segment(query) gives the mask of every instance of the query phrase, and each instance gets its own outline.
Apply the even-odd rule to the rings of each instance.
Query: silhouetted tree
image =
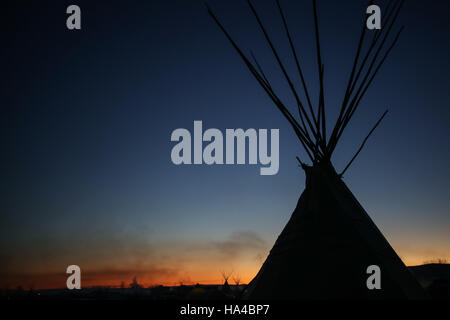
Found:
[[[428,260],[423,262],[423,264],[446,264],[449,262],[444,258],[438,258],[436,259]]]

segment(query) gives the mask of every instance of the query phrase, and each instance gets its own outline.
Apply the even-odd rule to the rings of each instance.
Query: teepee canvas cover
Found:
[[[364,51],[367,28],[364,21],[352,68],[338,117],[332,131],[327,134],[325,109],[324,66],[321,55],[316,0],[313,1],[319,87],[317,107],[313,105],[290,31],[279,1],[276,1],[294,60],[305,98],[302,100],[271,39],[252,3],[248,0],[250,8],[274,56],[295,99],[300,121],[296,119],[275,92],[267,76],[253,54],[254,64],[250,61],[209,8],[208,12],[231,43],[257,81],[290,124],[311,161],[311,165],[307,165],[298,159],[306,175],[306,186],[291,217],[258,273],[245,290],[244,297],[250,299],[352,298],[373,299],[417,299],[426,298],[426,294],[342,180],[342,176],[350,166],[363,148],[367,140],[387,114],[386,110],[369,132],[354,155],[341,173],[337,174],[331,162],[331,157],[344,131],[357,109],[367,90],[400,36],[402,27],[386,49],[386,44],[404,1],[390,0],[382,21],[383,28],[374,32]],[[381,272],[381,289],[369,289],[367,285],[367,267],[377,265]]]
[[[259,272],[247,288],[246,297],[251,299],[336,298],[344,299],[349,298],[374,299],[396,298],[415,299],[424,298],[423,290],[416,281],[365,211],[330,165],[321,164],[306,169],[306,187],[289,221],[278,238]],[[369,265],[378,265],[381,271],[381,290],[368,290],[366,283],[369,276],[366,271]]]

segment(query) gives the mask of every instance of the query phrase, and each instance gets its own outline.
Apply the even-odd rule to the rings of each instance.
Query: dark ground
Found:
[[[138,286],[126,288],[98,287],[83,288],[79,290],[56,289],[36,290],[25,290],[21,288],[13,289],[5,289],[0,291],[0,300],[33,300],[38,301],[71,300],[161,300],[167,301],[192,300],[213,300],[217,301],[222,300],[239,300],[245,285],[237,286],[232,285],[228,286],[220,285],[198,285],[182,285],[174,287],[160,286],[145,288]],[[433,264],[435,263],[418,266],[408,267],[432,298],[437,300],[450,299],[450,264]]]

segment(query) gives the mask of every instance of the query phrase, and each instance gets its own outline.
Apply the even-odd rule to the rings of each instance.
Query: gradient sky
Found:
[[[202,1],[173,1],[33,1],[2,10],[0,59],[2,66],[1,88],[0,229],[0,287],[65,287],[67,265],[78,264],[82,271],[82,286],[129,283],[135,274],[142,284],[217,283],[221,281],[220,271],[233,272],[246,283],[255,275],[278,235],[289,218],[304,187],[304,173],[298,168],[295,156],[306,157],[294,133],[253,78],[208,14]],[[397,46],[380,72],[334,154],[333,162],[338,170],[343,168],[380,114],[387,108],[391,111],[343,179],[406,264],[411,265],[438,258],[450,259],[450,107],[450,61],[449,1],[408,0],[398,21],[406,27]],[[280,128],[280,170],[276,176],[259,176],[259,165],[209,166],[175,166],[170,160],[171,132],[178,127],[193,130],[193,120],[202,120],[204,128]],[[334,119],[345,89],[367,1],[321,1],[318,6],[325,68],[325,82],[328,119]],[[241,46],[255,52],[281,95],[291,101],[280,73],[245,1],[211,1],[210,5]],[[283,3],[314,101],[318,93],[311,1],[288,1]],[[274,1],[254,1],[289,68],[293,66]],[[82,31],[66,30],[66,6],[77,3],[82,10]],[[375,1],[383,10],[385,1]]]

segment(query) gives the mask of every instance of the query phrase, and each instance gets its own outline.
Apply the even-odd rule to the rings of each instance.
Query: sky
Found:
[[[129,284],[135,275],[142,285],[175,285],[181,283],[221,283],[221,272],[231,273],[245,284],[256,274],[281,230],[288,220],[304,187],[304,172],[298,167],[295,156],[308,160],[293,131],[256,82],[231,46],[209,16],[202,1],[137,1],[75,1],[81,7],[82,29],[74,31],[66,28],[66,9],[73,1],[22,2],[2,10],[0,59],[1,64],[0,253],[0,288],[56,288],[65,286],[67,265],[78,264],[82,272],[82,286]],[[439,258],[450,260],[450,158],[449,59],[450,51],[447,1],[407,0],[399,18],[399,25],[405,25],[405,31],[368,92],[337,148],[332,160],[337,170],[342,170],[378,117],[387,108],[390,112],[344,177],[346,183],[407,266]],[[170,139],[173,130],[183,127],[193,132],[194,120],[202,120],[204,128],[280,129],[280,166],[278,174],[265,177],[259,174],[259,165],[173,165],[170,155],[174,144]],[[322,48],[325,67],[325,96],[329,126],[335,118],[344,93],[366,8],[366,1],[338,1],[320,0],[318,4]],[[247,53],[253,50],[281,96],[293,105],[286,85],[245,1],[210,0],[209,5]],[[285,1],[283,5],[305,73],[313,101],[317,101],[318,91],[311,1]],[[274,1],[254,2],[291,73],[295,71]],[[385,1],[375,1],[384,13]]]

